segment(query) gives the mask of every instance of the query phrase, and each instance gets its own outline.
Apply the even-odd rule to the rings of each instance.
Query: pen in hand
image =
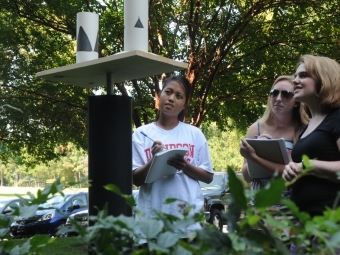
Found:
[[[142,131],[141,130],[141,134],[145,136],[147,138],[154,142],[156,142],[154,140],[149,137]]]
[[[161,151],[166,149],[163,145],[158,143],[159,142],[155,143],[157,142],[155,141],[148,136],[142,131],[141,130],[141,134],[145,136],[147,138],[154,142],[156,145],[154,146],[158,145],[157,146],[161,145]]]

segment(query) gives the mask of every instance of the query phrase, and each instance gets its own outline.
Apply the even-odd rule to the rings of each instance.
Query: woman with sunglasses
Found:
[[[340,171],[340,66],[335,60],[325,57],[305,55],[300,58],[295,75],[294,81],[294,96],[295,100],[306,104],[311,112],[311,119],[308,125],[300,135],[298,140],[292,152],[292,161],[285,167],[282,177],[288,181],[296,180],[291,187],[291,199],[298,207],[300,211],[308,213],[312,217],[318,215],[322,215],[326,207],[333,208],[340,206],[337,198],[340,187],[340,182],[337,175]],[[305,166],[302,160],[303,154],[309,157],[312,170],[306,174],[300,175]]]
[[[279,76],[275,81],[271,89],[268,97],[267,106],[263,116],[249,127],[246,137],[249,138],[265,139],[278,138],[284,138],[286,145],[288,154],[290,155],[293,145],[297,140],[299,134],[308,122],[308,116],[303,106],[294,100],[292,76]],[[243,138],[240,143],[240,153],[245,158],[245,162],[242,168],[242,173],[246,181],[251,183],[251,190],[259,190],[267,185],[271,178],[251,178],[248,172],[246,159],[250,159],[259,165],[260,165],[270,173],[274,174],[277,169],[281,175],[286,165],[284,165],[269,161],[259,157],[254,150]]]

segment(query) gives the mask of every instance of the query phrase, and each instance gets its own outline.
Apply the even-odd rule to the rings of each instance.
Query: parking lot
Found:
[[[0,190],[0,200],[7,200],[17,198],[16,194],[20,195],[24,197],[28,197],[27,193],[29,192],[35,195],[36,195],[39,188],[25,187],[1,187]],[[222,231],[225,233],[227,233],[227,226],[225,225],[223,225],[223,227]],[[87,189],[78,189],[79,191],[82,190],[87,191]],[[75,192],[74,188],[71,192]],[[135,197],[135,192],[134,195]]]

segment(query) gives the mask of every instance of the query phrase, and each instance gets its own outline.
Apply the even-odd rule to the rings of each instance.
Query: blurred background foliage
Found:
[[[60,146],[55,149],[57,153],[62,155],[57,159],[34,164],[24,164],[15,158],[11,158],[6,162],[0,164],[0,186],[13,186],[36,187],[44,187],[57,179],[64,183],[77,183],[74,187],[88,187],[86,182],[88,175],[88,159],[87,152],[81,149],[76,148],[72,143],[65,146]],[[219,130],[214,122],[210,126],[203,125],[202,128],[207,138],[210,149],[211,157],[215,171],[226,171],[227,167],[229,166],[236,171],[239,171],[244,160],[238,152],[239,140],[242,135],[234,130],[229,132]],[[30,155],[24,155],[25,158],[29,159]]]
[[[157,1],[149,0],[149,51],[168,58],[188,62],[188,68],[180,73],[189,79],[193,89],[193,96],[187,116],[186,121],[203,129],[208,138],[215,169],[226,169],[227,164],[236,169],[239,167],[238,142],[240,136],[244,135],[248,126],[261,116],[270,86],[277,75],[293,73],[299,57],[307,53],[325,55],[340,61],[339,40],[340,21],[338,0],[320,0],[316,1],[304,0],[209,0],[205,1],[189,0],[167,0]],[[83,11],[95,12],[100,15],[99,50],[99,57],[105,57],[122,51],[124,43],[123,0],[90,0],[86,1],[70,0],[50,1],[28,0],[14,1],[0,0],[1,13],[0,40],[0,105],[12,105],[23,112],[9,108],[0,108],[0,142],[13,154],[21,156],[23,162],[32,166],[63,157],[66,151],[55,148],[66,148],[70,143],[78,150],[87,151],[87,120],[88,116],[87,97],[98,93],[105,94],[105,86],[91,89],[86,89],[65,84],[58,84],[36,78],[35,73],[48,69],[76,63],[76,13]],[[115,94],[133,96],[133,122],[136,127],[153,121],[156,110],[155,104],[160,87],[160,81],[171,73],[159,75],[138,80],[127,81],[123,84],[115,84]],[[9,154],[0,154],[3,163]],[[214,138],[211,134],[219,135]]]

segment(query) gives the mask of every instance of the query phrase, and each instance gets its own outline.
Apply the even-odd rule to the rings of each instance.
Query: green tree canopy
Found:
[[[316,1],[304,0],[243,0],[239,1],[213,0],[200,1],[196,0],[158,1],[149,0],[149,51],[165,57],[188,62],[188,69],[182,72],[189,80],[193,89],[193,96],[186,120],[194,125],[199,126],[203,123],[216,122],[219,129],[225,130],[233,126],[243,131],[262,114],[268,91],[275,77],[281,74],[291,74],[300,55],[308,53],[325,55],[339,60],[339,2],[334,0],[320,0]],[[82,11],[97,12],[100,16],[100,29],[99,40],[100,58],[123,51],[124,18],[123,0],[81,1],[72,0],[48,1],[29,0],[15,1],[0,0],[1,13],[0,64],[0,100],[1,104],[8,104],[21,109],[23,113],[7,108],[2,109],[0,121],[0,139],[12,151],[25,151],[39,160],[48,160],[62,155],[54,150],[57,145],[66,145],[69,141],[84,149],[87,149],[87,97],[93,94],[93,90],[75,87],[65,84],[57,84],[35,78],[35,74],[40,71],[75,63],[76,13]],[[131,94],[134,99],[133,119],[137,127],[153,120],[155,112],[155,97],[159,90],[159,82],[163,77],[160,75],[139,80],[128,81],[124,84],[116,84],[115,94]]]

